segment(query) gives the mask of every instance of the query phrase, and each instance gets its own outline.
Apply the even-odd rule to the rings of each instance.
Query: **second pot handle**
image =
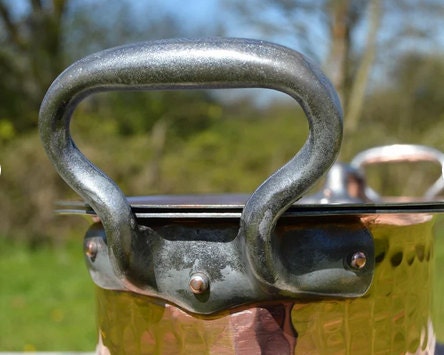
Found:
[[[422,145],[410,144],[394,144],[392,145],[383,146],[371,148],[361,152],[354,157],[350,163],[354,168],[362,170],[365,166],[387,163],[414,162],[431,162],[439,164],[441,168],[441,175],[427,190],[422,197],[426,200],[432,200],[436,198],[438,194],[444,190],[444,154],[440,151],[434,148]],[[374,190],[367,186],[368,193],[374,201],[380,199],[380,197]]]

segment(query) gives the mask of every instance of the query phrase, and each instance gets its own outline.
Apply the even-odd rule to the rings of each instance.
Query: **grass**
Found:
[[[5,239],[0,239],[0,351],[68,351],[94,351],[96,342],[95,319],[95,303],[94,288],[83,261],[82,242],[78,240],[68,243],[64,246],[55,248],[45,247],[32,250],[23,245],[6,243]]]

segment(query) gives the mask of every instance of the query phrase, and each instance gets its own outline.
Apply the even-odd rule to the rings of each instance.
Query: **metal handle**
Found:
[[[424,199],[434,199],[444,188],[444,154],[438,150],[433,148],[421,145],[405,144],[396,144],[392,145],[377,147],[366,150],[358,154],[352,159],[351,164],[354,168],[361,169],[366,166],[371,165],[385,163],[408,162],[416,162],[425,161],[438,163],[441,167],[441,175],[424,194]],[[367,187],[369,196],[372,196],[373,200],[378,199],[378,194],[372,189]]]
[[[246,204],[242,214],[239,238],[246,246],[248,257],[253,273],[260,280],[273,285],[276,281],[276,272],[271,249],[271,235],[278,217],[296,200],[328,169],[335,159],[340,146],[342,135],[342,112],[338,98],[330,83],[320,70],[301,54],[281,46],[261,41],[238,39],[203,39],[199,40],[173,40],[139,43],[106,50],[89,56],[75,63],[67,69],[53,82],[43,101],[40,112],[40,135],[47,153],[59,173],[68,184],[91,205],[101,219],[105,229],[114,264],[120,277],[129,281],[140,279],[142,271],[136,257],[137,245],[143,242],[135,217],[123,193],[110,178],[90,162],[76,147],[70,135],[69,125],[71,116],[77,104],[88,95],[100,91],[141,89],[148,90],[206,88],[267,88],[277,90],[292,96],[302,107],[309,122],[309,136],[301,150],[284,166],[267,179],[252,195]]]

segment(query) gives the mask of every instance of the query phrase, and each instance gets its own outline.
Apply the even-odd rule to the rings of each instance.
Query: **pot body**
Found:
[[[295,353],[425,353],[434,351],[438,320],[433,296],[436,285],[434,262],[438,254],[433,232],[435,217],[426,211],[443,211],[442,204],[430,205],[431,209],[375,205],[380,196],[365,189],[363,177],[354,170],[387,154],[385,149],[352,161],[353,169],[333,169],[330,182],[317,200],[321,204],[346,204],[338,208],[294,205],[329,169],[337,157],[342,139],[342,111],[339,99],[332,85],[319,68],[303,55],[281,46],[258,40],[209,38],[193,40],[176,39],[132,44],[101,51],[76,62],[64,71],[48,89],[40,109],[39,128],[43,145],[57,172],[82,198],[88,206],[83,212],[94,214],[101,223],[88,231],[84,243],[88,269],[97,286],[99,354],[202,353],[290,354]],[[308,120],[309,134],[305,143],[291,159],[262,183],[242,206],[193,206],[169,203],[153,206],[134,206],[116,184],[79,151],[70,134],[70,121],[76,105],[88,95],[102,91],[121,90],[178,90],[192,89],[263,88],[277,90],[294,98],[300,105]],[[422,149],[419,157],[444,162],[440,153]],[[405,160],[418,150],[404,145],[404,152],[389,161]],[[428,200],[443,189],[441,177],[427,193]],[[219,229],[220,223],[208,222],[211,217],[229,220],[228,226]]]
[[[435,226],[440,217],[429,213],[392,213],[360,215],[361,220],[372,234],[375,246],[375,270],[373,282],[369,290],[364,296],[351,299],[322,299],[308,298],[295,301],[268,303],[245,306],[210,317],[194,315],[157,299],[129,292],[106,290],[97,287],[98,353],[161,354],[201,353],[214,354],[345,354],[381,354],[434,353],[437,331],[439,340],[443,341],[444,330],[440,324],[444,302],[434,296],[440,285],[436,276],[437,262],[443,261],[444,251],[443,236],[437,235]]]

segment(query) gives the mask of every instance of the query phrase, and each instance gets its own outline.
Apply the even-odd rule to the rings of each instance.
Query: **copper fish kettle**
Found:
[[[229,354],[329,354],[432,353],[437,348],[433,311],[435,222],[444,205],[435,198],[442,188],[442,178],[434,184],[422,201],[386,201],[366,186],[363,167],[374,162],[422,159],[443,162],[441,153],[430,148],[406,145],[364,152],[347,165],[334,165],[342,140],[342,110],[335,90],[319,68],[302,54],[275,44],[256,40],[219,39],[169,40],[134,44],[102,51],[74,63],[57,78],[47,92],[40,110],[40,134],[46,152],[61,177],[84,199],[85,203],[68,203],[60,208],[65,212],[91,214],[97,220],[86,233],[84,247],[86,264],[97,289],[98,340],[97,354],[163,354],[194,353]],[[69,126],[72,113],[82,99],[95,92],[114,90],[163,90],[196,88],[268,88],[288,94],[300,104],[309,122],[309,135],[304,145],[289,162],[269,177],[251,196],[233,195],[127,197],[112,180],[89,161],[78,149],[71,138]],[[319,194],[301,198],[328,171],[326,184]]]

